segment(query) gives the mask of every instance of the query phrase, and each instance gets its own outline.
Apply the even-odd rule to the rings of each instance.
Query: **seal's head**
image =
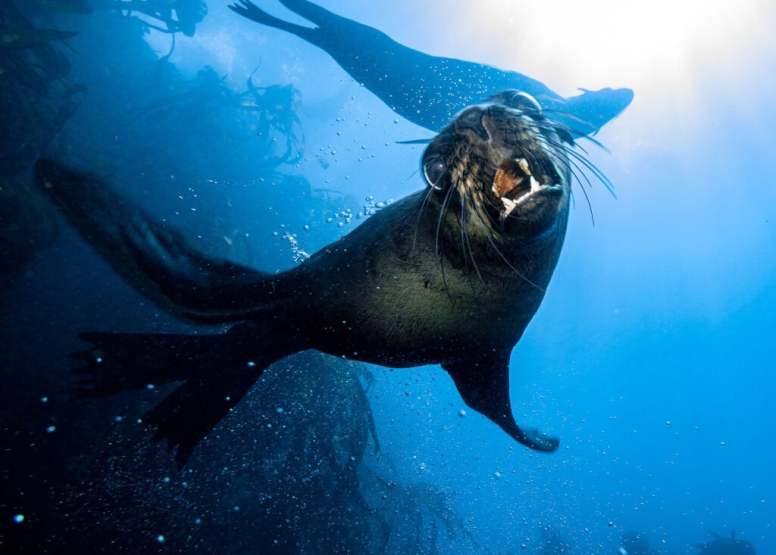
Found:
[[[522,246],[564,235],[568,213],[571,171],[568,153],[573,141],[571,135],[545,115],[536,100],[522,92],[511,90],[495,94],[487,102],[466,108],[428,145],[422,160],[423,173],[442,214],[454,214],[470,237],[487,236],[498,242],[517,240]]]

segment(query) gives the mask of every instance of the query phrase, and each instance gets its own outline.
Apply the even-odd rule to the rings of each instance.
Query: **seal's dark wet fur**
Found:
[[[226,334],[204,336],[89,333],[80,336],[95,347],[76,356],[88,363],[76,371],[88,377],[80,395],[97,396],[173,381],[184,382],[143,420],[157,427],[157,438],[167,438],[169,447],[178,446],[177,459],[182,466],[202,438],[236,405],[269,364],[298,351],[313,349],[338,356],[397,368],[440,363],[453,379],[465,402],[528,448],[554,452],[559,440],[519,427],[512,416],[509,393],[509,361],[512,350],[540,304],[559,257],[567,225],[572,164],[567,154],[573,142],[567,130],[547,118],[532,98],[507,90],[484,103],[466,108],[431,141],[421,161],[428,187],[383,209],[347,235],[290,270],[273,275],[199,253],[181,233],[168,228],[122,198],[97,176],[73,171],[52,160],[39,160],[35,175],[86,238],[117,271],[144,294],[175,315],[197,321],[234,323]]]

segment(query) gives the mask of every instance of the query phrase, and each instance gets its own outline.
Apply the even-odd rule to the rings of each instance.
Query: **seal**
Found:
[[[565,125],[577,137],[596,133],[602,126],[616,117],[630,104],[634,95],[632,90],[606,88],[596,91],[581,89],[582,94],[565,98],[537,80],[514,71],[505,71],[492,66],[452,58],[432,56],[400,44],[379,30],[335,14],[307,0],[279,0],[283,6],[314,24],[314,28],[293,24],[273,16],[247,0],[228,6],[237,13],[255,22],[291,33],[324,50],[357,82],[363,85],[400,116],[424,128],[437,132],[465,107],[502,90],[517,89],[531,95],[542,103],[545,112],[552,112],[554,118]]]
[[[466,108],[432,140],[423,153],[421,168],[427,187],[384,208],[348,234],[291,269],[274,275],[201,254],[180,232],[170,229],[121,197],[96,175],[75,171],[49,158],[37,161],[36,181],[49,192],[84,236],[120,274],[152,300],[178,317],[203,322],[231,323],[227,333],[210,335],[171,335],[84,333],[80,337],[95,347],[74,356],[88,363],[75,371],[86,376],[78,395],[99,396],[174,381],[185,381],[143,419],[157,428],[157,439],[167,438],[169,447],[178,446],[177,461],[182,466],[202,438],[229,412],[270,364],[299,351],[314,349],[334,356],[394,367],[442,364],[468,406],[487,417],[520,443],[538,451],[553,452],[559,440],[519,427],[512,415],[509,392],[509,360],[513,349],[541,303],[559,257],[566,232],[573,163],[568,159],[574,142],[567,129],[547,117],[533,98],[518,91],[504,91],[483,103]]]

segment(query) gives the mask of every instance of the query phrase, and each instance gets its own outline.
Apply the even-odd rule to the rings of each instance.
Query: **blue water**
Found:
[[[776,47],[764,34],[732,35],[724,55],[695,45],[680,73],[622,70],[602,55],[567,66],[557,61],[584,43],[584,35],[552,38],[558,49],[550,53],[488,27],[486,14],[467,22],[468,3],[362,3],[330,0],[321,6],[377,28],[417,50],[521,71],[568,96],[577,88],[628,87],[635,90],[634,102],[596,136],[609,152],[583,142],[590,158],[615,185],[616,199],[597,181],[588,191],[595,223],[578,188],[564,250],[543,304],[511,357],[512,404],[518,421],[560,437],[561,448],[551,455],[528,451],[465,405],[441,367],[394,370],[374,366],[351,369],[318,359],[285,361],[273,367],[178,473],[172,456],[134,423],[170,390],[134,391],[96,400],[73,397],[70,352],[86,349],[76,334],[89,330],[192,333],[209,329],[175,321],[121,281],[62,218],[57,238],[23,267],[2,300],[0,551],[36,553],[85,552],[324,553],[334,545],[339,552],[384,552],[616,554],[626,531],[641,531],[658,554],[696,554],[713,533],[751,542],[758,554],[776,553],[776,454],[773,410],[776,325],[776,138],[772,100]],[[67,80],[88,85],[88,93],[61,133],[60,148],[102,172],[128,197],[189,234],[208,252],[271,272],[292,267],[300,250],[310,254],[356,227],[363,219],[346,217],[425,187],[418,165],[424,146],[396,144],[433,135],[396,114],[341,69],[325,52],[295,36],[248,21],[213,0],[191,38],[179,33],[168,63],[158,62],[171,48],[171,36],[104,9],[83,15],[17,2],[37,28],[75,29],[81,34],[56,47],[73,65]],[[302,467],[327,472],[315,453],[345,460],[357,453],[360,488],[338,498],[345,485],[303,481]],[[255,127],[261,109],[284,121],[294,134],[292,163],[268,164],[257,152],[284,153],[284,134],[267,146]],[[279,113],[275,100],[252,111],[244,94],[251,74],[254,87],[292,86],[295,91]],[[321,394],[313,421],[292,417],[290,407],[310,391]],[[282,378],[297,367],[344,373],[334,382]],[[290,441],[317,425],[334,438],[324,447]],[[525,3],[529,29],[564,16]],[[348,405],[358,389],[372,409],[380,451],[367,427],[364,404]],[[558,533],[569,549],[551,551],[541,531]],[[349,421],[366,444],[343,446]],[[304,22],[268,0],[260,5],[290,21]],[[776,22],[772,8],[758,15],[763,29]],[[330,534],[349,538],[340,542],[314,544]],[[613,54],[629,45],[602,42]],[[378,542],[375,521],[390,535]]]

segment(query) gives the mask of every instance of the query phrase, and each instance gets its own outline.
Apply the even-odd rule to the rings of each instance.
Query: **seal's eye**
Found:
[[[510,98],[509,103],[511,107],[516,108],[520,110],[533,119],[538,120],[543,118],[542,108],[536,99],[527,93],[518,91]]]
[[[423,167],[424,176],[429,186],[435,190],[440,192],[446,190],[446,173],[447,167],[444,161],[441,158],[435,157],[424,162]]]

